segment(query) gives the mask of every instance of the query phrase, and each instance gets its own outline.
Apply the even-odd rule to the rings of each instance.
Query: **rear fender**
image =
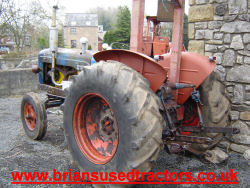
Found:
[[[105,60],[103,61],[113,60],[118,61],[130,67],[135,70],[141,74],[148,80],[150,84],[150,88],[155,92],[157,91],[165,80],[167,76],[167,71],[153,59],[140,53],[130,51],[128,50],[124,50],[117,49],[113,50],[108,50],[100,52],[94,54],[94,59],[97,61]]]
[[[203,81],[212,73],[216,66],[216,63],[213,61],[209,61],[208,57],[189,52],[182,52],[181,59],[180,77],[179,82],[182,83],[193,84],[198,88]],[[189,98],[192,91],[192,89],[186,88],[187,89],[182,89],[178,90],[178,104],[184,104],[185,101]],[[166,69],[164,70],[171,71],[169,70],[170,64],[170,54],[165,54],[164,56],[164,60],[160,61],[159,62],[160,65]]]

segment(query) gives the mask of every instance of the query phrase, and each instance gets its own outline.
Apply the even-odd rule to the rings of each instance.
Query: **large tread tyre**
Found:
[[[46,112],[45,105],[39,94],[31,92],[23,96],[21,103],[21,118],[23,126],[24,129],[28,137],[35,140],[40,140],[45,136],[47,129],[47,116]]]
[[[133,169],[137,169],[141,172],[146,172],[151,170],[151,164],[157,157],[162,145],[162,138],[163,120],[159,110],[159,101],[156,95],[152,91],[149,86],[149,82],[141,75],[129,67],[116,61],[111,61],[105,62],[101,61],[91,66],[86,66],[82,72],[78,75],[69,89],[65,102],[64,115],[64,131],[66,139],[74,161],[77,163],[81,171],[94,172],[128,172]],[[92,162],[82,153],[74,131],[74,111],[76,111],[76,106],[81,98],[81,97],[89,93],[94,93],[103,97],[112,109],[118,125],[119,133],[118,145],[116,151],[111,160],[103,164],[96,164]]]
[[[221,81],[219,76],[216,72],[212,72],[209,76],[199,87],[198,89],[200,93],[202,106],[202,113],[204,121],[205,126],[210,127],[226,127],[230,125],[230,116],[231,102],[225,91],[225,86]],[[213,147],[220,141],[223,135],[220,133],[200,133],[198,134],[191,134],[197,136],[204,136],[209,137],[213,139],[213,143],[211,145],[201,144],[192,144],[192,148],[204,151]],[[185,105],[185,109],[190,109],[185,111],[184,118],[187,119],[190,117],[191,113],[194,113],[196,106],[195,102],[190,98]]]

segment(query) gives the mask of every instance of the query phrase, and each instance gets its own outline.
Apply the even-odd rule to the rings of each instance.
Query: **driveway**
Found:
[[[27,185],[11,185],[12,177],[10,172],[17,171],[28,171],[32,172],[39,171],[47,171],[51,173],[53,169],[55,169],[62,172],[71,169],[74,171],[79,171],[77,167],[71,165],[70,160],[71,157],[64,140],[62,125],[63,116],[59,113],[58,109],[48,109],[54,113],[48,113],[48,129],[45,138],[41,141],[34,141],[28,138],[23,131],[19,113],[20,113],[20,109],[21,96],[16,97],[0,98],[0,137],[1,141],[0,148],[0,187],[27,187]],[[163,151],[162,150],[153,170],[155,172],[164,172],[166,169],[170,172],[174,171],[177,172],[191,172],[194,174],[202,171],[207,172],[212,171],[218,174],[222,171],[224,172],[228,172],[232,169],[238,172],[239,185],[226,185],[226,187],[250,187],[250,167],[247,161],[239,154],[231,152],[227,161],[220,165],[203,163],[194,156],[174,155],[170,155]],[[167,187],[225,187],[225,185],[167,185]],[[50,187],[92,187],[89,185],[54,185]],[[166,185],[141,185],[135,187],[166,187]],[[31,185],[28,187],[49,187],[49,185]]]

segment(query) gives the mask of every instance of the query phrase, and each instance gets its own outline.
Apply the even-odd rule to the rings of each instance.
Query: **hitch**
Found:
[[[163,116],[166,123],[165,129],[163,131],[163,137],[165,144],[165,148],[168,153],[177,153],[187,151],[199,156],[202,157],[208,156],[210,154],[207,152],[202,152],[195,149],[191,147],[191,143],[197,144],[201,144],[210,145],[215,141],[208,137],[191,136],[183,135],[182,136],[182,132],[201,133],[209,133],[238,134],[240,131],[236,128],[210,127],[206,126],[203,119],[201,106],[203,106],[200,99],[200,91],[196,90],[196,86],[192,84],[177,83],[171,84],[164,83],[161,87],[160,91],[158,94],[161,100],[161,104],[162,106],[161,111]],[[199,121],[198,126],[182,126],[182,118],[181,120],[177,118],[178,108],[182,107],[173,100],[172,95],[172,90],[184,89],[185,88],[193,88],[193,91],[190,96],[195,103],[197,109],[197,113]]]

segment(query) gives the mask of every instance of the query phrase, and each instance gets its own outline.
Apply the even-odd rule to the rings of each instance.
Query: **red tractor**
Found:
[[[110,171],[119,172],[127,172],[133,169],[146,172],[151,170],[151,162],[156,159],[163,146],[168,153],[176,153],[188,151],[201,156],[209,155],[208,149],[214,146],[220,139],[224,133],[237,133],[238,129],[226,128],[229,124],[230,101],[225,93],[225,87],[219,80],[217,75],[213,72],[216,66],[214,59],[185,51],[182,44],[185,0],[175,0],[167,5],[165,0],[158,2],[166,12],[166,7],[173,7],[173,33],[171,46],[167,38],[157,36],[156,27],[160,22],[159,17],[148,17],[148,24],[151,20],[154,24],[154,33],[152,37],[147,36],[143,37],[144,9],[145,0],[133,0],[130,50],[108,50],[92,54],[86,50],[84,44],[82,52],[63,49],[57,49],[54,44],[53,35],[56,39],[55,18],[52,27],[50,49],[44,50],[39,53],[39,66],[32,70],[39,74],[39,88],[47,92],[48,98],[44,103],[37,94],[28,94],[22,98],[21,115],[24,128],[28,136],[37,140],[44,137],[47,126],[46,108],[61,106],[64,113],[64,132],[71,154],[81,170],[92,172]],[[97,63],[91,64],[92,55]],[[150,34],[147,28],[146,35]],[[156,54],[157,60],[153,59]]]

